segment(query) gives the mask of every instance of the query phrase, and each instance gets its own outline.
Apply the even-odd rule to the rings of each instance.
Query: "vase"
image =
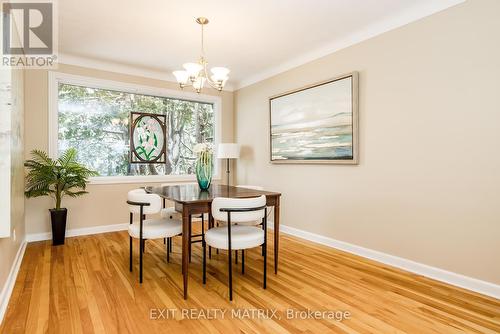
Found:
[[[65,235],[67,216],[67,208],[62,208],[60,209],[49,209],[51,217],[52,233],[53,245],[64,245],[65,239]]]
[[[212,155],[202,155],[197,159],[195,167],[196,171],[196,176],[198,184],[201,190],[207,190],[210,186],[212,178],[212,173],[213,169],[212,162]]]

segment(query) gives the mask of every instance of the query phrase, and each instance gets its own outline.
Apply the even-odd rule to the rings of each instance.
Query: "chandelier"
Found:
[[[225,84],[228,79],[229,69],[222,67],[214,67],[210,69],[211,76],[208,75],[207,64],[204,53],[204,26],[210,22],[206,17],[199,17],[195,21],[201,25],[201,55],[197,63],[186,63],[181,66],[185,69],[184,70],[174,71],[173,73],[181,88],[181,89],[188,86],[193,86],[197,93],[200,93],[206,82],[213,88],[221,92]]]

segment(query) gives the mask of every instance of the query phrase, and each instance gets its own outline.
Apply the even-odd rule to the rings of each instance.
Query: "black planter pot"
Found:
[[[60,209],[49,209],[51,216],[52,231],[53,245],[64,245],[65,239],[65,235],[67,215],[67,208],[62,208]]]

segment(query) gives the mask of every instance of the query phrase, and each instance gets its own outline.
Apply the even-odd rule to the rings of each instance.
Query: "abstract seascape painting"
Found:
[[[325,163],[358,164],[357,131],[358,114],[357,91],[357,73],[355,72],[344,76],[312,85],[276,96],[270,98],[271,144],[271,163]]]

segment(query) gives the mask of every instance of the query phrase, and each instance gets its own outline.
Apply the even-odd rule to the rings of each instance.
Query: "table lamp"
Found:
[[[230,159],[235,159],[239,158],[240,153],[240,149],[238,144],[234,143],[220,143],[218,146],[217,158],[220,159],[226,159],[227,161],[226,165],[227,181],[227,185],[231,184],[230,183]]]

